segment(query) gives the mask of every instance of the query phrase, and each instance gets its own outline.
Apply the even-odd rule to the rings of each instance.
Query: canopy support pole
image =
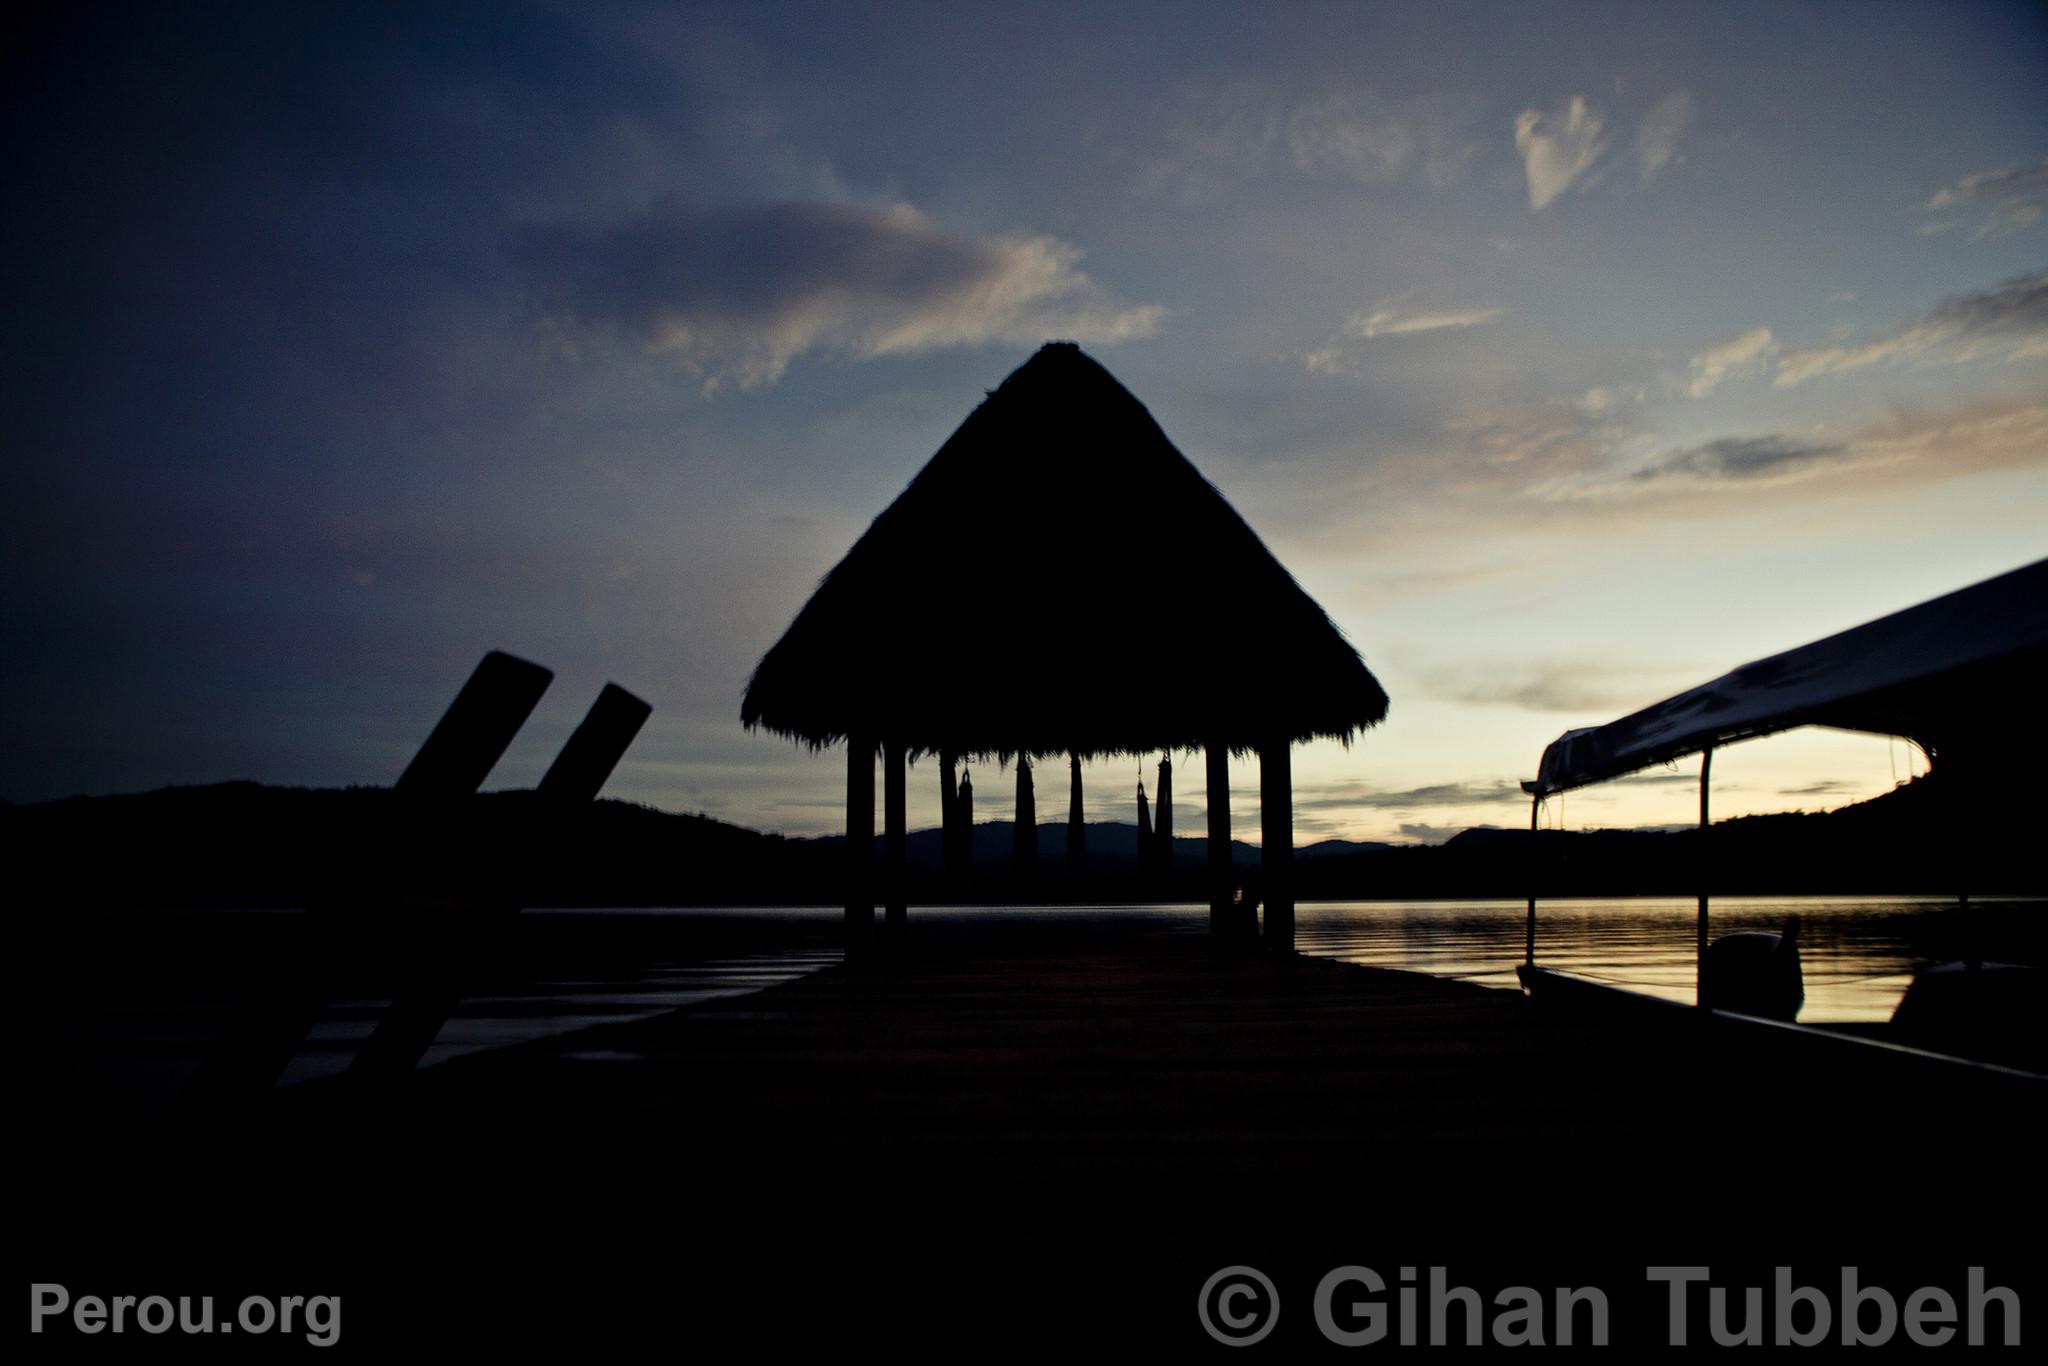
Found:
[[[1228,934],[1234,893],[1232,862],[1228,747],[1212,741],[1207,747],[1207,813],[1208,873],[1211,886],[1210,927],[1212,935]]]
[[[906,756],[904,742],[892,739],[884,742],[884,767],[886,928],[892,935],[901,933],[907,925],[907,904],[905,878],[907,832],[906,813]]]
[[[1529,884],[1525,947],[1525,963],[1533,968],[1535,961],[1537,904],[1537,879],[1540,866],[1538,856],[1537,843],[1542,795],[1532,795],[1530,827]]]
[[[844,920],[850,941],[865,942],[874,929],[874,906],[872,876],[875,804],[874,773],[874,743],[871,737],[852,733],[848,738],[848,764],[846,820],[847,898]]]
[[[1262,865],[1265,907],[1265,939],[1268,950],[1292,954],[1295,943],[1294,907],[1292,880],[1293,850],[1290,741],[1281,738],[1260,747],[1261,781]]]
[[[1709,789],[1713,749],[1710,745],[1703,751],[1699,790],[1698,893],[1696,994],[1697,1004],[1702,1008],[1707,1008],[1707,956],[1709,944],[1709,904],[1708,877],[1711,865],[1708,857]]]

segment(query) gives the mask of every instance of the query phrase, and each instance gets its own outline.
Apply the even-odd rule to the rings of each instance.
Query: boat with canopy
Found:
[[[1552,796],[1698,754],[1701,848],[1710,822],[1712,758],[1718,747],[1811,725],[1905,738],[1919,745],[1948,789],[1951,816],[1960,830],[1970,822],[1969,804],[1999,789],[1993,773],[2047,753],[2037,713],[2048,692],[2048,558],[1749,665],[1603,725],[1567,731],[1544,750],[1536,778],[1521,785],[1531,797],[1531,844],[1535,844],[1543,801]],[[1531,994],[1620,995],[1612,987],[1537,965],[1537,898],[1532,885],[1521,979]],[[1711,1009],[1709,861],[1702,856],[1698,900],[1699,1006]],[[1959,887],[1959,903],[1967,909],[1968,889]]]

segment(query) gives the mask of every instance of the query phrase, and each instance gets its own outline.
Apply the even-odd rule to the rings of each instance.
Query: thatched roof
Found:
[[[818,747],[855,732],[900,740],[914,750],[975,754],[1126,754],[1221,743],[1242,751],[1278,739],[1349,738],[1386,716],[1387,696],[1347,640],[1211,484],[1176,449],[1140,402],[1072,343],[1052,343],[1042,349],[987,397],[821,583],[780,641],[761,659],[743,697],[742,720]],[[1137,613],[1128,592],[1132,562],[1170,537],[1183,551]]]

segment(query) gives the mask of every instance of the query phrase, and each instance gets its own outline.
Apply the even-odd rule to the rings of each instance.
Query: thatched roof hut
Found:
[[[1081,758],[1200,747],[1222,755],[1257,750],[1285,793],[1288,745],[1321,737],[1348,741],[1386,716],[1387,696],[1350,643],[1220,494],[1173,445],[1142,403],[1071,342],[1048,344],[992,392],[827,575],[781,639],[761,658],[742,700],[742,720],[818,749],[849,739],[849,843],[866,848],[860,822],[873,820],[871,757],[878,746],[899,755],[937,752],[986,758],[1070,753]],[[1175,567],[1173,590],[1152,595],[1138,630],[1122,593],[1134,536],[1167,527],[1190,551]],[[1180,663],[1163,682],[1119,683],[1136,665],[1156,671],[1163,650]],[[1291,816],[1266,812],[1266,840],[1291,848]],[[957,551],[964,536],[986,548],[973,573],[959,573]]]
[[[762,658],[743,696],[742,721],[820,748],[857,733],[898,738],[914,752],[947,750],[984,757],[1072,752],[1085,758],[1222,744],[1239,753],[1276,740],[1349,739],[1387,714],[1387,696],[1348,641],[1223,497],[1172,444],[1142,403],[1072,343],[1048,344],[987,397],[825,578],[779,642]],[[1166,527],[1192,552],[1175,566],[1173,591],[1150,596],[1140,632],[1120,590],[1134,536],[1153,527]],[[1151,665],[1163,650],[1178,654],[1182,665],[1163,685],[1090,687],[1142,661]],[[990,551],[973,573],[957,572],[957,550],[964,536]]]

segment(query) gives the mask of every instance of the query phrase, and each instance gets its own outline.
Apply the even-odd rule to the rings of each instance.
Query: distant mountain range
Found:
[[[1139,866],[1137,825],[1126,822],[1087,822],[1084,828],[1088,867],[1097,872],[1135,872]],[[1014,850],[1013,822],[1001,820],[976,823],[973,842],[973,863],[983,867],[1009,863]],[[943,867],[942,830],[933,828],[907,832],[904,858],[911,867],[937,871]],[[1064,869],[1068,822],[1039,823],[1036,830],[1039,862],[1043,869]],[[1172,863],[1174,869],[1201,870],[1207,867],[1208,847],[1206,835],[1176,835]],[[1311,859],[1396,848],[1391,844],[1328,840],[1296,848],[1296,859]],[[1259,857],[1258,846],[1233,839],[1233,860],[1244,867],[1255,866]],[[842,835],[789,841],[839,850],[845,842]]]
[[[843,837],[789,838],[616,800],[556,809],[530,792],[487,793],[439,808],[407,804],[389,789],[281,789],[246,782],[0,807],[0,825],[19,886],[48,901],[112,905],[297,905],[414,895],[544,905],[700,905],[837,904],[843,897]],[[1694,893],[1705,873],[1717,893],[2043,892],[2048,881],[2022,804],[2004,802],[1961,822],[1948,812],[1936,777],[1837,812],[1744,817],[1713,826],[1703,860],[1697,830],[1544,832],[1469,829],[1439,847],[1329,840],[1297,849],[1297,893],[1302,899],[1476,897]],[[910,831],[906,850],[913,900],[1207,900],[1207,840],[1197,833],[1176,838],[1170,872],[1140,874],[1135,826],[1118,821],[1088,824],[1086,872],[1066,873],[1064,821],[1038,826],[1039,869],[1025,882],[1013,875],[1011,822],[985,821],[974,827],[973,868],[961,879],[944,874],[937,829]],[[1259,849],[1235,841],[1232,861],[1248,881],[1257,879]]]

